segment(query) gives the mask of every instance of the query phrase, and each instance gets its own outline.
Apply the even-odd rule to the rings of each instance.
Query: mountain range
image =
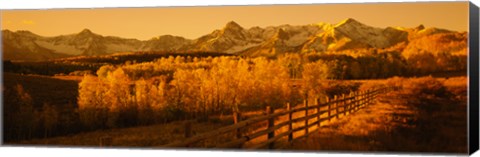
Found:
[[[155,37],[149,40],[141,40],[99,35],[86,28],[78,33],[51,37],[45,37],[23,30],[14,32],[9,30],[2,30],[2,36],[3,58],[7,60],[43,60],[73,56],[86,56],[110,54],[122,52],[137,52],[141,51],[156,52],[219,52],[252,56],[271,56],[291,52],[295,53],[337,51],[357,49],[383,49],[402,44],[411,49],[422,51],[431,51],[430,49],[437,51],[444,51],[431,46],[452,43],[466,43],[464,44],[453,44],[455,51],[466,47],[467,36],[465,32],[458,32],[437,28],[425,28],[422,24],[414,28],[391,27],[379,28],[366,25],[352,18],[348,18],[336,24],[322,23],[295,26],[289,25],[271,26],[263,28],[257,27],[245,28],[233,21],[228,22],[224,27],[213,31],[196,39],[188,39],[179,36],[165,35]],[[412,46],[408,44],[416,43]]]

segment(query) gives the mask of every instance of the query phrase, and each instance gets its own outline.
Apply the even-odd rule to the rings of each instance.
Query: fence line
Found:
[[[275,149],[275,142],[286,136],[288,142],[292,142],[295,139],[302,138],[307,136],[314,131],[309,131],[310,128],[314,126],[320,127],[321,122],[330,121],[333,119],[339,119],[339,118],[355,112],[371,104],[379,94],[383,94],[395,89],[394,86],[363,91],[353,92],[348,95],[344,94],[340,96],[335,95],[332,100],[326,96],[326,102],[321,104],[319,98],[315,99],[313,105],[310,105],[308,101],[304,100],[303,106],[298,108],[292,108],[290,103],[286,103],[286,109],[278,112],[276,112],[269,106],[266,107],[266,115],[255,117],[241,121],[240,114],[241,113],[233,112],[234,124],[220,128],[216,130],[204,133],[188,138],[184,140],[171,143],[161,146],[162,147],[188,147],[205,140],[217,138],[218,136],[233,132],[233,139],[223,143],[215,145],[214,148],[243,148],[245,143],[262,136],[267,136],[266,140],[248,147],[246,147],[255,149],[262,148]],[[247,127],[260,123],[265,123],[266,121],[267,125],[265,129],[261,129],[247,135],[244,131],[245,131]],[[287,121],[281,121],[275,124],[275,120],[282,116],[287,116]],[[303,112],[306,114],[302,117],[294,118],[293,114]],[[276,131],[283,127],[287,127],[287,131],[276,134]],[[306,132],[301,136],[295,138],[293,134],[301,131]],[[296,128],[292,126],[295,123],[304,123],[304,125]],[[190,136],[190,132],[184,134]],[[327,117],[322,117],[325,113]]]

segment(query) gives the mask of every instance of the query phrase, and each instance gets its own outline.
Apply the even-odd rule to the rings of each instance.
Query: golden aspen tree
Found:
[[[152,87],[151,85],[147,84],[147,82],[143,79],[141,79],[135,82],[135,97],[134,99],[138,113],[137,115],[138,123],[145,125],[145,124],[149,124],[153,122],[153,110],[151,106],[156,98],[154,97],[149,97],[148,92],[150,92]]]
[[[103,127],[107,119],[108,106],[106,105],[104,100],[106,96],[105,94],[108,90],[106,84],[104,83],[96,77],[91,75],[85,75],[79,85],[79,90],[78,105],[80,120],[83,124],[85,126],[90,129],[94,129],[98,128]]]
[[[112,72],[107,75],[107,79],[109,82],[109,87],[105,97],[108,103],[109,107],[109,115],[108,119],[107,126],[112,127],[117,127],[118,125],[123,126],[127,126],[135,124],[136,122],[137,109],[133,101],[134,96],[133,91],[134,84],[130,82],[129,78],[125,73],[122,68],[118,68]]]
[[[319,96],[321,95],[323,91],[321,82],[326,79],[327,79],[329,72],[330,74],[327,64],[320,60],[315,62],[309,63],[305,63],[303,66],[302,78],[303,80],[302,92],[305,98],[309,98],[311,96]]]

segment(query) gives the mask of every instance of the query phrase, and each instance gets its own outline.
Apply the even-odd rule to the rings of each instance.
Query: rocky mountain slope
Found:
[[[289,52],[297,53],[312,52],[339,51],[357,49],[384,49],[400,44],[409,45],[402,47],[409,50],[436,51],[443,51],[448,48],[437,50],[439,45],[447,45],[456,46],[453,50],[458,51],[466,47],[466,34],[437,28],[426,28],[422,25],[414,28],[389,27],[385,28],[372,27],[350,18],[336,24],[322,23],[295,26],[289,25],[271,26],[263,28],[259,27],[254,27],[246,29],[233,21],[228,22],[224,27],[196,39],[187,39],[179,36],[165,35],[142,41],[141,40],[99,35],[87,29],[75,34],[57,36],[53,37],[43,37],[27,31],[18,31],[14,32],[7,30],[2,31],[2,42],[4,59],[17,60],[41,60],[71,56],[88,55],[101,55],[122,52],[135,52],[139,51],[160,52],[219,52],[252,56],[273,56]]]

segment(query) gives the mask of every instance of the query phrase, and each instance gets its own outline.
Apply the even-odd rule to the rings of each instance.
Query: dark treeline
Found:
[[[134,53],[124,54],[119,54],[96,56],[83,56],[66,58],[62,59],[43,61],[33,61],[29,62],[25,61],[11,61],[9,60],[3,61],[4,69],[5,72],[8,72],[24,74],[32,74],[45,75],[52,76],[57,74],[74,75],[78,74],[83,75],[82,71],[88,71],[88,73],[94,74],[101,66],[106,65],[135,64],[135,63],[148,62],[153,61],[157,59],[171,56],[176,57],[176,56],[189,57],[196,57],[200,58],[207,57],[231,56],[231,54],[220,53],[214,52],[190,52],[186,53],[158,52],[138,52]]]
[[[45,61],[33,62],[13,62],[8,60],[3,62],[4,72],[7,72],[23,74],[32,74],[52,76],[58,74],[68,74],[72,73],[76,71],[88,71],[93,72],[99,69],[104,64],[92,64],[80,63],[58,62]]]
[[[331,54],[311,53],[296,55],[286,54],[287,58],[291,60],[292,64],[290,68],[294,78],[299,78],[302,70],[302,63],[321,61],[329,66],[330,74],[330,79],[343,79],[347,80],[356,79],[373,79],[386,78],[394,76],[403,76],[407,77],[416,76],[440,75],[442,76],[446,73],[460,73],[463,75],[462,71],[466,71],[466,56],[450,55],[444,54],[435,56],[429,53],[419,54],[406,58],[399,52],[392,51],[379,53],[374,52],[367,55],[354,56],[350,54]],[[84,56],[47,61],[27,62],[16,62],[7,60],[3,62],[5,72],[9,72],[25,74],[35,74],[52,76],[57,74],[72,75],[83,75],[85,72],[93,74],[102,66],[107,65],[112,65],[131,64],[154,61],[160,58],[173,57],[188,57],[195,58],[226,56],[232,56],[232,54],[209,52],[187,53],[165,53],[143,52],[100,56]],[[269,59],[276,59],[276,56]]]
[[[112,64],[117,65],[115,64],[134,63],[148,62],[153,61],[159,58],[167,57],[171,56],[175,57],[179,56],[184,57],[196,57],[200,58],[207,57],[230,56],[232,55],[230,54],[214,52],[137,52],[133,53],[115,54],[110,55],[90,56],[84,56],[61,59],[58,60],[65,61],[85,63],[95,63]]]

